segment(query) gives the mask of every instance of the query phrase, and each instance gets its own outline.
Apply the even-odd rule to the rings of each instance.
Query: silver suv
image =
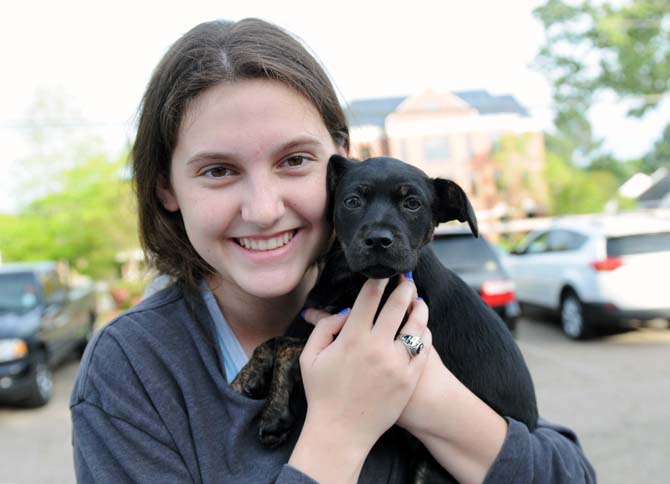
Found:
[[[509,269],[516,286],[517,296],[523,307],[533,307],[558,313],[563,331],[569,338],[580,339],[596,334],[598,325],[627,325],[633,320],[670,319],[670,290],[667,285],[667,279],[670,274],[670,220],[642,214],[629,214],[613,216],[583,216],[559,219],[547,229],[531,232],[509,258]]]

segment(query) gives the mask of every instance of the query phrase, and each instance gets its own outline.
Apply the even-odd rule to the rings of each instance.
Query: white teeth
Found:
[[[293,236],[293,232],[287,232],[279,236],[268,239],[259,239],[243,238],[237,239],[239,244],[245,248],[250,250],[263,251],[275,249],[281,247],[289,242]]]

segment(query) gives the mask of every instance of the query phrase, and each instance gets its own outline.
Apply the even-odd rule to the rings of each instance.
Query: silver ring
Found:
[[[424,345],[420,337],[407,334],[399,334],[397,339],[399,339],[404,345],[409,353],[410,357],[414,357],[418,355],[423,349]]]

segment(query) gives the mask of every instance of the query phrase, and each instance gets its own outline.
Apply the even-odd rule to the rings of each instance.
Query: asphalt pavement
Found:
[[[547,419],[567,425],[576,431],[584,449],[596,469],[600,483],[609,484],[639,483],[668,484],[668,458],[670,451],[670,329],[645,329],[585,342],[568,341],[554,325],[536,321],[520,320],[517,340],[526,358],[535,382],[541,414]],[[27,484],[68,484],[74,482],[68,401],[78,366],[78,361],[70,360],[55,371],[54,398],[47,406],[39,409],[25,409],[0,405],[0,483]]]

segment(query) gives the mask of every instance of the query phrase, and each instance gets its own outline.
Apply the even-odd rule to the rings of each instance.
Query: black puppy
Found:
[[[427,244],[431,241],[434,229],[440,223],[452,220],[467,221],[474,235],[478,236],[477,222],[473,210],[462,189],[450,180],[429,178],[417,168],[392,158],[373,158],[360,163],[335,154],[330,160],[328,170],[328,216],[333,222],[337,239],[326,257],[321,277],[308,297],[307,306],[324,309],[333,312],[351,306],[366,279],[391,277],[382,304],[397,284],[397,274],[412,271],[417,289],[429,307],[429,326],[433,335],[433,346],[452,373],[472,391],[501,415],[518,419],[534,430],[537,420],[537,409],[533,383],[522,356],[506,326],[469,286],[441,264]],[[292,387],[300,381],[298,357],[305,340],[283,337],[274,339],[260,346],[232,384],[235,389],[253,398],[267,398],[259,425],[259,437],[265,445],[274,446],[283,442],[291,429],[294,417],[289,401],[291,396],[299,393]],[[417,469],[414,482],[426,481],[418,476],[427,469]]]

